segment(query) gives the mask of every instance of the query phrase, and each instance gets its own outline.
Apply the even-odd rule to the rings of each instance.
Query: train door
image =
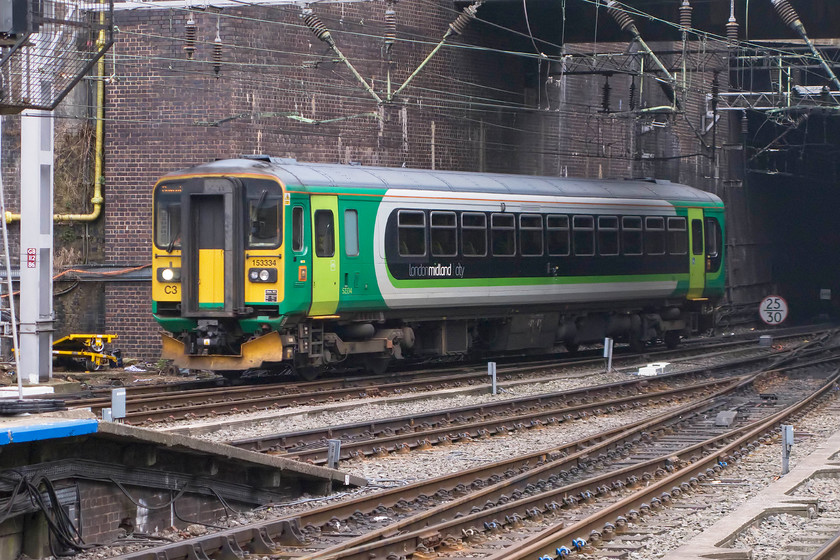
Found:
[[[338,305],[339,295],[339,276],[340,276],[337,241],[338,207],[336,196],[328,195],[311,195],[312,240],[314,248],[312,260],[312,304],[309,312],[310,316],[334,315]]]
[[[182,314],[186,317],[231,317],[243,304],[242,256],[244,249],[241,220],[242,210],[242,186],[239,181],[228,179],[204,179],[188,183],[182,194],[182,221],[184,227],[182,243]]]
[[[696,208],[689,208],[688,214],[690,237],[690,249],[689,253],[690,263],[688,299],[697,299],[701,298],[704,290],[705,276],[704,234],[703,227],[703,214],[702,209]]]

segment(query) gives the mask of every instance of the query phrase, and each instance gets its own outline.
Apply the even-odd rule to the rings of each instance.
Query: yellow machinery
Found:
[[[69,361],[83,360],[85,368],[90,371],[95,371],[110,365],[122,365],[118,350],[112,354],[105,353],[105,345],[116,339],[118,335],[104,334],[70,334],[53,342],[53,355],[55,359],[66,364]]]

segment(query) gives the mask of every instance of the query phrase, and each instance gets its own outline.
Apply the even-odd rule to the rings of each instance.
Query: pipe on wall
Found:
[[[104,178],[103,171],[104,149],[104,108],[105,86],[105,55],[99,58],[97,65],[96,116],[94,178],[94,191],[91,201],[93,208],[91,212],[86,214],[54,214],[53,220],[57,222],[83,222],[88,223],[96,220],[100,217],[104,203],[103,190]],[[105,12],[101,10],[100,15],[101,28],[97,40],[97,48],[100,52],[105,47]],[[19,221],[22,216],[18,213],[12,213],[7,211],[4,217],[7,223]]]

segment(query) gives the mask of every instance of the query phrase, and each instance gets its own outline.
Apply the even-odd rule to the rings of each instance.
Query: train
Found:
[[[254,369],[293,370],[304,379],[313,379],[328,369],[351,367],[382,373],[398,359],[441,360],[577,348],[609,337],[638,349],[654,341],[675,348],[681,338],[712,327],[715,307],[725,292],[725,208],[719,196],[662,179],[611,180],[309,163],[266,156],[243,156],[206,163],[165,175],[155,184],[153,193],[152,312],[162,330],[162,357],[180,368],[212,370],[232,378]]]

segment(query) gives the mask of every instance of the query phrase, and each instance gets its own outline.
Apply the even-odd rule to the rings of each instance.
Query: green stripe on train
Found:
[[[568,277],[531,277],[451,279],[396,280],[385,265],[391,285],[397,288],[439,288],[462,287],[492,287],[570,285],[581,284],[614,283],[669,282],[688,283],[688,274],[670,274],[594,276]]]

